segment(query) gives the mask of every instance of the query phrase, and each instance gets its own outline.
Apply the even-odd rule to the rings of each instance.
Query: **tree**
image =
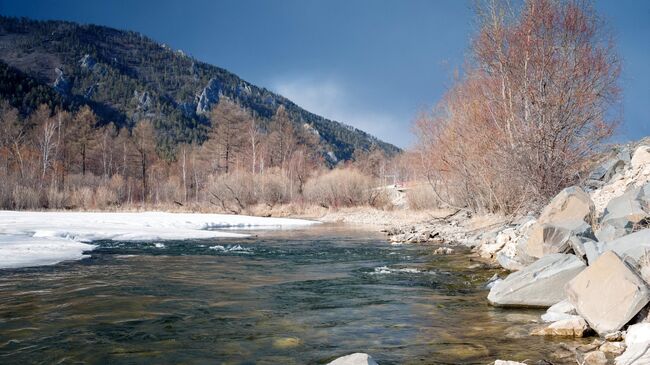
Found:
[[[244,129],[251,118],[242,108],[232,101],[222,98],[219,102],[213,109],[210,115],[212,127],[208,135],[208,141],[204,144],[216,169],[227,173],[231,170],[237,156],[241,152],[244,141]]]
[[[72,125],[70,136],[69,136],[74,153],[78,153],[80,159],[82,175],[85,175],[87,166],[87,159],[89,151],[96,138],[95,126],[97,122],[97,118],[89,106],[84,106],[75,114]]]
[[[147,195],[147,176],[148,168],[155,155],[155,131],[152,123],[148,120],[142,120],[136,124],[132,131],[132,141],[134,149],[136,153],[138,163],[141,172],[142,192],[142,201],[146,203]]]
[[[284,170],[286,168],[286,164],[295,150],[297,144],[295,130],[287,112],[284,106],[279,106],[269,125],[269,146],[271,157],[271,162],[273,166],[277,166]]]
[[[620,72],[620,63],[611,39],[605,32],[589,1],[527,0],[518,13],[509,8],[507,2],[491,0],[478,8],[479,30],[472,44],[472,57],[463,77],[450,89],[433,114],[421,119],[417,124],[420,148],[432,163],[435,179],[450,179],[463,203],[471,207],[510,212],[514,210],[536,208],[564,187],[576,183],[586,165],[604,139],[611,135],[617,123],[615,112],[619,105],[618,77]]]
[[[51,167],[53,158],[56,150],[56,138],[58,127],[58,123],[56,119],[51,117],[48,115],[39,115],[41,119],[35,130],[35,141],[38,148],[41,168],[41,184],[45,180],[46,174],[49,168]]]
[[[21,177],[22,175],[23,167],[22,158],[19,147],[23,143],[25,136],[23,125],[20,122],[19,114],[17,109],[12,107],[8,102],[4,101],[0,104],[0,154],[5,160],[5,168],[9,174],[11,160],[17,161]]]
[[[258,125],[258,121],[254,118],[250,118],[247,124],[247,139],[250,157],[251,163],[251,171],[254,175],[257,171],[257,163],[260,146],[262,137],[262,133]]]

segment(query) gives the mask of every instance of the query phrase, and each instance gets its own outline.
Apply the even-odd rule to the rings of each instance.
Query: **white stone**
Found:
[[[364,353],[352,353],[354,354],[347,355],[336,359],[327,364],[329,365],[378,365],[376,361],[369,355]]]
[[[493,286],[488,296],[490,303],[497,306],[549,307],[554,304],[565,299],[564,286],[587,266],[574,255],[560,254],[551,254],[545,256],[522,270],[512,273],[503,281]]]
[[[630,346],[634,344],[643,343],[650,343],[650,323],[640,323],[629,326],[625,337],[625,341],[626,345]]]
[[[631,164],[633,168],[638,168],[650,164],[650,146],[643,145],[638,147],[635,151],[631,160]]]

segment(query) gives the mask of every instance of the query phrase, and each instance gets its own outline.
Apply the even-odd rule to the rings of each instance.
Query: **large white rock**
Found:
[[[647,203],[650,198],[650,183],[645,186],[631,186],[621,195],[610,200],[607,205],[599,228],[596,232],[596,236],[599,241],[605,242],[613,240],[629,233],[642,221],[650,217],[648,210]]]
[[[634,344],[643,343],[650,343],[650,323],[638,323],[640,324],[635,324],[628,327],[625,337],[625,342],[628,347]]]
[[[493,286],[488,296],[489,303],[497,306],[548,307],[565,299],[564,285],[572,279],[586,267],[584,263],[574,255],[562,254],[552,254],[543,257],[522,270],[511,274],[504,280]]]
[[[514,361],[502,360],[496,360],[494,364],[495,365],[527,365],[524,363]]]
[[[530,236],[526,243],[526,253],[530,256],[539,258],[550,253],[563,253],[569,248],[569,238],[573,235],[592,237],[591,225],[594,215],[595,207],[589,195],[578,187],[574,186],[563,190],[545,207],[537,221],[531,229]]]
[[[637,148],[634,153],[631,160],[631,167],[636,168],[641,167],[646,165],[650,165],[650,146],[641,145]]]
[[[623,259],[638,269],[642,266],[642,262],[647,253],[650,252],[650,229],[645,229],[627,235],[607,243],[607,249],[614,251]]]
[[[615,365],[646,365],[650,364],[650,343],[640,343],[628,346],[623,354],[615,359]]]
[[[354,354],[347,355],[336,359],[327,364],[329,365],[378,365],[376,361],[369,355],[364,353],[352,353]]]
[[[611,251],[606,251],[593,264],[579,274],[566,285],[566,292],[570,301],[575,307],[579,315],[583,317],[596,332],[603,335],[619,330],[635,316],[650,300],[650,291],[643,279],[621,260],[617,254]]]
[[[551,306],[541,317],[543,322],[555,322],[563,320],[582,318],[577,316],[577,312],[574,306],[566,299]]]

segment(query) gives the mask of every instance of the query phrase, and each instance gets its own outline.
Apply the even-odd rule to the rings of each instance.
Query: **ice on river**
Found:
[[[224,237],[243,237],[247,234],[222,231],[226,229],[274,229],[304,227],[318,222],[296,219],[255,217],[236,215],[151,212],[129,213],[71,212],[34,212],[0,211],[0,268],[12,268],[55,264],[62,261],[80,259],[84,257],[83,252],[91,250],[95,247],[89,243],[98,240],[135,241],[156,241],[186,239],[198,239]]]

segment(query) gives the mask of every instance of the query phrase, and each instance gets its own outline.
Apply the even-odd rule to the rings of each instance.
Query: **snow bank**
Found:
[[[15,268],[33,266],[53,265],[62,261],[71,260],[78,260],[87,257],[83,252],[92,250],[95,246],[89,244],[63,239],[36,238],[27,236],[13,235],[0,235],[0,268]]]
[[[221,237],[243,237],[248,235],[230,232],[217,231],[212,229],[276,229],[308,226],[318,222],[296,219],[272,218],[215,214],[181,214],[158,212],[130,213],[51,212],[30,212],[0,211],[0,268],[10,268],[53,264],[66,260],[80,259],[84,257],[83,252],[91,250],[94,246],[83,243],[99,240],[134,241],[151,241],[185,239],[197,239]]]

